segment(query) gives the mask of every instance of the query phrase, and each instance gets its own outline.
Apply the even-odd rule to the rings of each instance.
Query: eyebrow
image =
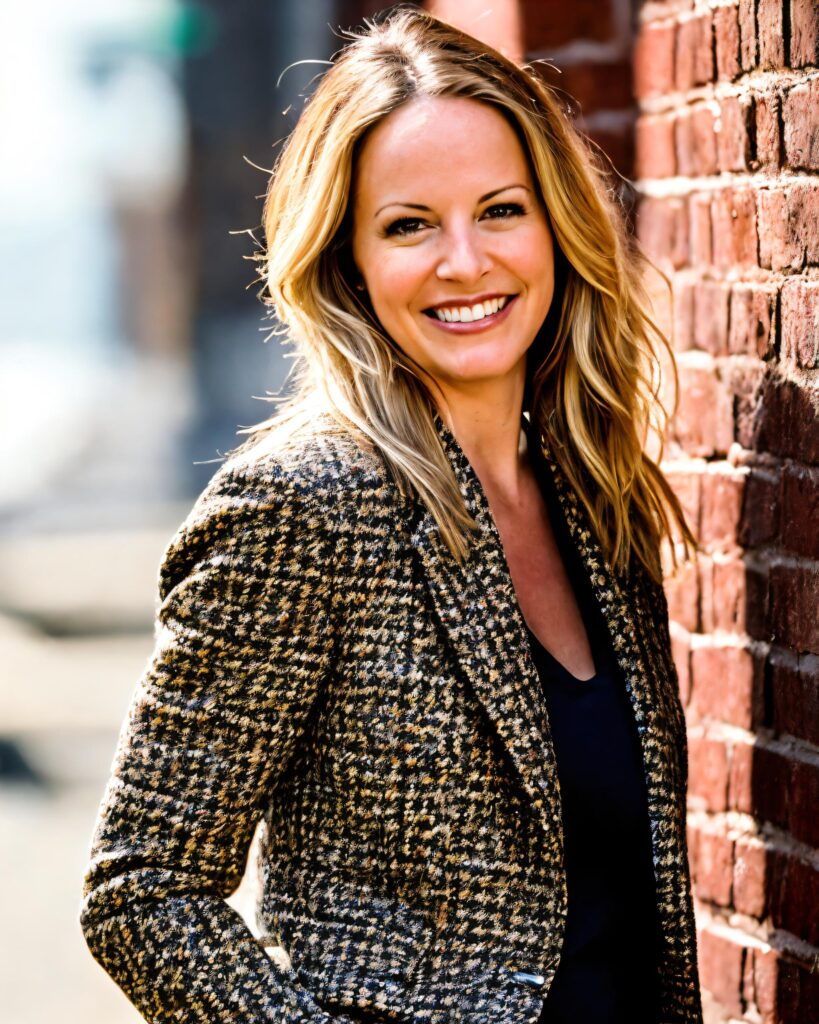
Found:
[[[525,184],[515,183],[501,187],[486,194],[480,197],[478,201],[478,205],[488,201],[501,193],[514,188],[522,188],[528,192],[532,191]],[[396,205],[427,212],[431,212],[431,208],[425,205],[401,201],[391,201],[378,209],[373,216],[378,216],[383,210],[391,206]]]

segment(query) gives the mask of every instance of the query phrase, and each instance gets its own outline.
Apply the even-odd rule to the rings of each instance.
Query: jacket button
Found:
[[[532,986],[537,988],[542,987],[545,983],[545,979],[543,975],[517,971],[512,976],[514,981]]]

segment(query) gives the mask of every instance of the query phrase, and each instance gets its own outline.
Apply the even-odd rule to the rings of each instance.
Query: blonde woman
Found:
[[[670,646],[659,554],[664,535],[693,542],[676,498],[642,445],[656,410],[651,373],[664,338],[649,316],[640,283],[640,262],[589,152],[535,74],[417,9],[400,9],[351,40],[319,84],[273,172],[265,209],[266,271],[272,308],[300,354],[301,374],[289,403],[248,437],[217,473],[171,542],[162,564],[156,648],[128,713],[94,837],[81,923],[90,949],[148,1021],[208,1022],[400,1022],[502,1024],[701,1021],[694,924],[685,841],[686,735]],[[258,823],[262,823],[257,938],[224,900],[237,887]]]

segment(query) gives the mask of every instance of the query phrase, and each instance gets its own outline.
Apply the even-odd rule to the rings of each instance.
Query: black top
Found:
[[[650,833],[641,750],[635,721],[622,674],[611,649],[604,620],[579,556],[570,539],[551,476],[538,450],[532,454],[555,536],[576,595],[592,649],[596,671],[589,680],[578,680],[529,633],[532,652],[545,695],[561,793],[568,897],[568,914],[560,964],[543,1006],[541,1024],[656,1024],[658,931]],[[616,843],[600,849],[600,836],[616,836]]]

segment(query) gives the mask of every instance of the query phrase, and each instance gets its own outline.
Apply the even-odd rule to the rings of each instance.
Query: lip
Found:
[[[490,329],[504,320],[514,306],[519,296],[519,292],[511,296],[502,309],[479,320],[470,322],[450,322],[442,321],[433,315],[423,314],[426,320],[436,327],[448,333],[457,334],[463,334],[476,333]],[[478,297],[472,300],[472,304],[494,298],[499,298],[510,293],[492,293],[483,298]],[[465,301],[463,305],[469,305],[469,301]],[[427,308],[441,308],[441,306]]]
[[[492,293],[484,293],[470,297],[461,297],[449,299],[437,304],[433,304],[425,308],[430,310],[447,308],[451,309],[466,306],[471,307],[477,304],[497,298],[505,298],[513,295],[517,293],[506,293],[494,292]]]

